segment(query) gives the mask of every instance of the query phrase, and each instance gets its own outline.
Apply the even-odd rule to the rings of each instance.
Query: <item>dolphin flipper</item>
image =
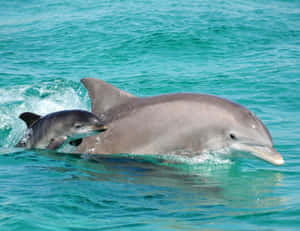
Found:
[[[88,91],[91,100],[92,112],[98,116],[99,116],[110,109],[117,106],[129,101],[131,99],[137,98],[137,97],[127,92],[121,90],[102,80],[93,78],[84,78],[80,80],[82,83]]]
[[[51,139],[51,140],[46,149],[53,150],[54,150],[60,147],[67,139],[67,137],[66,136],[62,136],[60,137],[59,137]]]
[[[69,144],[76,147],[80,145],[81,144],[83,139],[81,138],[79,139],[78,139],[70,141],[70,143]]]

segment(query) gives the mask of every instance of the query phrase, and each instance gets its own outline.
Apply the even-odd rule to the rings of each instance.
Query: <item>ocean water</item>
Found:
[[[111,230],[269,230],[300,230],[300,12],[300,0],[250,0],[198,1],[118,0],[114,1],[84,0],[61,1],[55,0],[1,1],[0,8],[0,230],[70,230],[74,231]],[[141,157],[126,155],[115,155],[93,161],[75,156],[45,151],[15,149],[14,146],[23,134],[26,125],[18,118],[20,113],[27,111],[43,114],[66,109],[91,109],[86,89],[79,83],[82,77],[96,77],[138,96],[148,96],[174,92],[192,92],[214,94],[238,102],[255,112],[264,122],[272,134],[276,148],[283,156],[286,162],[283,166],[277,167],[255,159],[240,158],[232,159],[209,155],[190,159],[171,156],[171,162],[153,156]]]

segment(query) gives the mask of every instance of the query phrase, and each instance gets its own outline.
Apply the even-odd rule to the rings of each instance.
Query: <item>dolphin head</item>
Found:
[[[94,114],[87,111],[79,110],[74,110],[70,111],[66,111],[66,113],[70,115],[67,116],[69,117],[66,126],[69,129],[65,131],[68,133],[66,134],[71,140],[74,139],[84,138],[88,136],[94,135],[101,132],[105,131],[107,128],[101,120],[95,115]]]
[[[67,110],[65,111],[61,111],[54,113],[48,115],[44,117],[44,120],[48,120],[46,119],[49,118],[49,124],[52,128],[53,131],[52,136],[60,136],[65,137],[71,145],[76,146],[80,145],[83,138],[90,136],[95,135],[106,130],[107,128],[101,120],[94,114],[87,111],[81,110]]]
[[[233,151],[250,154],[258,158],[275,165],[280,165],[284,164],[284,158],[275,150],[272,138],[267,128],[261,120],[251,111],[241,105],[219,97],[213,96],[205,96],[206,102],[202,101],[203,108],[205,109],[205,113],[200,114],[202,117],[202,123],[200,132],[200,136],[205,137],[201,140],[201,144],[204,150],[216,151],[220,149],[229,149]]]
[[[284,164],[284,160],[282,156],[275,150],[272,138],[269,131],[263,123],[254,113],[243,107],[239,105],[239,109],[232,111],[231,117],[229,122],[224,130],[226,142],[232,150],[250,153],[256,157],[275,165],[280,165]]]

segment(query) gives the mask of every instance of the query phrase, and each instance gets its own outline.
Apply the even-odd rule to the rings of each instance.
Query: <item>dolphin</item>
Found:
[[[217,96],[204,94],[182,93],[168,94],[149,97],[138,97],[117,88],[102,80],[93,78],[84,78],[80,80],[87,90],[91,101],[92,112],[100,118],[108,127],[106,132],[84,138],[82,143],[77,148],[76,152],[91,154],[113,154],[117,153],[140,154],[168,154],[191,155],[201,155],[204,151],[232,150],[249,153],[274,165],[284,165],[284,159],[274,148],[273,141],[269,131],[263,123],[253,112],[238,104]]]
[[[45,116],[41,116],[30,112],[24,112],[18,117],[23,120],[26,124],[28,128],[25,133],[24,137],[18,142],[17,147],[33,148],[55,150],[62,146],[63,144],[68,142],[74,146],[78,146],[81,142],[83,138],[88,136],[93,135],[106,130],[106,128],[102,121],[96,116],[94,114],[87,111],[79,110],[66,110],[52,113]]]

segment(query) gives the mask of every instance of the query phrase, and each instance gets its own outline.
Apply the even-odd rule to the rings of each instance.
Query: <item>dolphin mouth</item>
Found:
[[[258,158],[263,160],[274,165],[280,166],[278,165],[283,165],[285,162],[281,154],[276,151],[275,148],[271,147],[255,145],[241,144],[239,146],[239,150],[249,152]]]
[[[108,127],[102,124],[98,125],[95,125],[91,127],[92,132],[93,131],[100,132],[106,131],[108,128]]]

